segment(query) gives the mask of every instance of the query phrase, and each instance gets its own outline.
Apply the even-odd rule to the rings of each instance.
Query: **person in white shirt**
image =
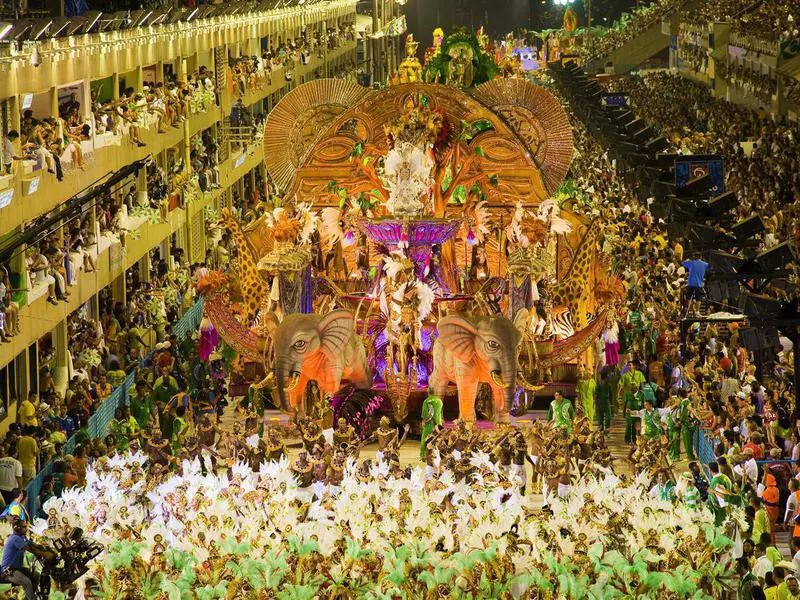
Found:
[[[754,548],[754,556],[756,559],[752,571],[755,576],[762,582],[764,581],[766,574],[772,572],[774,568],[773,564],[766,555],[766,549],[763,544],[759,543]]]
[[[745,483],[749,483],[751,487],[755,489],[758,483],[758,466],[756,461],[755,461],[752,448],[745,448],[742,453],[743,461],[741,464],[734,467],[734,473],[741,478],[743,484]]]
[[[3,452],[4,456],[0,459],[0,492],[6,504],[10,503],[15,497],[12,492],[22,489],[22,467],[21,463],[16,457],[16,450],[13,444],[9,447],[4,447]]]

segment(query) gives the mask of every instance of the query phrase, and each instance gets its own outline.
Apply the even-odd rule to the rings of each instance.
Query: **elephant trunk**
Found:
[[[504,361],[498,365],[500,368],[491,371],[491,376],[494,384],[503,388],[504,402],[506,412],[510,411],[512,406],[516,389],[517,370],[515,364],[509,361]]]
[[[286,395],[287,391],[290,392],[297,386],[299,378],[299,366],[292,365],[288,365],[286,360],[280,357],[276,358],[274,371],[279,400],[284,409],[289,406]]]
[[[513,404],[515,394],[516,390],[516,387],[512,385],[505,388],[504,391],[504,403],[505,413],[507,414],[511,411]]]

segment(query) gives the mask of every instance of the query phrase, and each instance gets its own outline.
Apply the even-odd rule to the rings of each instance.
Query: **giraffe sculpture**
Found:
[[[238,251],[238,258],[237,265],[239,284],[246,314],[247,324],[253,323],[264,302],[269,298],[270,291],[268,283],[257,267],[257,260],[252,246],[244,233],[240,224],[229,209],[225,208],[221,212],[221,225],[230,232]]]
[[[589,226],[577,249],[566,275],[559,280],[550,291],[550,298],[553,307],[563,306],[569,310],[575,331],[579,331],[588,325],[587,314],[593,296],[592,281],[593,267],[597,251],[596,247],[600,234],[599,219],[594,219]]]

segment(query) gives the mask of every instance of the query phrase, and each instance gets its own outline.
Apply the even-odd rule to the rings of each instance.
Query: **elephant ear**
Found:
[[[270,336],[274,336],[275,332],[280,324],[277,316],[274,312],[270,312],[262,311],[261,315],[261,319],[260,326],[265,333]]]
[[[322,317],[319,324],[320,350],[332,364],[340,365],[343,360],[344,348],[354,331],[354,319],[353,314],[346,310],[335,310]]]
[[[452,353],[454,357],[463,362],[469,362],[475,353],[475,342],[478,331],[472,323],[463,317],[459,316],[450,316],[440,319],[437,326],[438,338],[445,347]]]

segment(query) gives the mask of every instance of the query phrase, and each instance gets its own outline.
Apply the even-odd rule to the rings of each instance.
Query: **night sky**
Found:
[[[409,29],[421,43],[421,48],[430,45],[432,29],[440,25],[446,32],[456,26],[465,26],[476,30],[481,24],[486,27],[488,33],[494,38],[503,38],[508,31],[524,28],[531,29],[556,28],[561,26],[565,7],[554,5],[553,0],[547,0],[543,3],[539,0],[409,0],[404,8]],[[595,0],[592,5],[593,23],[597,25],[608,25],[625,10],[628,10],[637,3],[631,0]],[[575,0],[574,9],[578,15],[580,26],[585,25],[583,0]]]

